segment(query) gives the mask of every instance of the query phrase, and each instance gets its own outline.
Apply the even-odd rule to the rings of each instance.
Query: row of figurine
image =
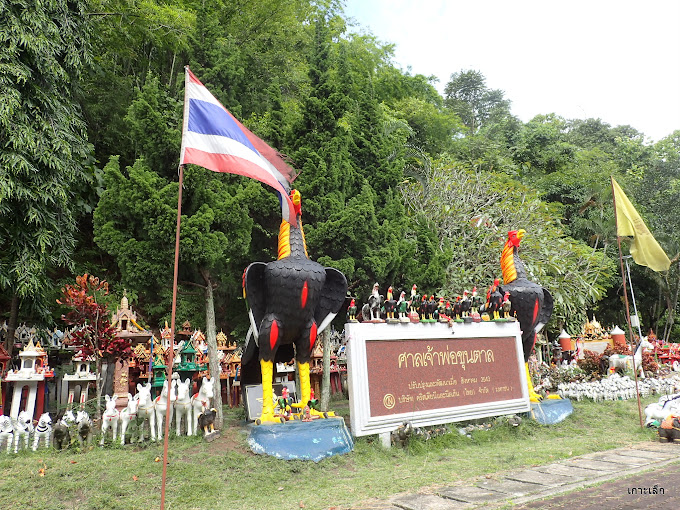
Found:
[[[287,421],[298,420],[305,422],[312,421],[321,418],[327,418],[335,416],[334,411],[321,411],[319,399],[315,399],[314,389],[310,387],[310,398],[306,404],[299,402],[295,402],[295,399],[291,396],[287,387],[283,385],[281,396],[273,395],[274,411],[274,416],[284,423]]]
[[[393,288],[389,287],[385,296],[380,294],[378,282],[374,284],[371,295],[360,311],[360,316],[363,322],[386,322],[391,323],[404,322],[467,322],[487,320],[512,320],[510,313],[512,306],[509,292],[501,293],[499,279],[496,279],[487,291],[486,300],[479,296],[475,286],[471,293],[467,290],[453,300],[441,296],[437,298],[434,294],[419,296],[416,284],[412,286],[410,297],[407,299],[405,290],[401,292],[399,299],[395,299]],[[357,317],[359,310],[353,297],[347,311],[347,321],[352,322],[358,322]]]
[[[151,394],[151,383],[137,385],[138,394],[133,395],[128,393],[126,406],[120,410],[116,409],[117,396],[105,395],[105,408],[101,418],[101,436],[99,444],[103,446],[108,435],[111,434],[113,443],[117,439],[120,426],[120,444],[124,446],[129,424],[134,423],[137,427],[139,443],[144,441],[144,428],[148,422],[150,439],[155,442],[164,436],[164,421],[170,404],[169,417],[171,423],[175,420],[176,434],[181,435],[183,421],[185,435],[197,435],[199,429],[203,431],[205,436],[215,434],[214,423],[217,411],[210,406],[214,393],[214,379],[203,378],[202,385],[197,393],[191,395],[191,381],[188,377],[184,382],[173,376],[171,384],[165,381],[160,396],[154,399]],[[55,448],[62,449],[70,445],[72,436],[76,436],[81,446],[90,442],[94,431],[94,425],[87,412],[83,408],[75,413],[69,408],[54,425],[50,413],[43,413],[34,427],[32,417],[27,411],[21,411],[16,419],[0,415],[0,449],[5,442],[8,454],[14,445],[14,453],[18,453],[23,438],[24,448],[28,448],[30,437],[33,436],[32,449],[36,452],[41,442],[47,448],[52,442]]]

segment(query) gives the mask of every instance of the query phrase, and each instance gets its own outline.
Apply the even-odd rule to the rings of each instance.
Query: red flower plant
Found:
[[[128,340],[117,338],[115,328],[111,326],[107,307],[102,298],[109,293],[107,282],[86,273],[81,276],[77,276],[75,285],[66,285],[62,290],[62,298],[56,302],[70,308],[69,312],[62,316],[62,320],[76,328],[67,342],[80,350],[83,356],[89,356],[93,354],[97,357],[111,360],[115,360],[131,355],[131,350]]]

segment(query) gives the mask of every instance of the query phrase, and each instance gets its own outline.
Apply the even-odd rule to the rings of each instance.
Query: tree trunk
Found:
[[[322,411],[328,411],[330,402],[330,356],[331,352],[330,339],[330,329],[328,326],[321,334],[323,353],[322,361],[323,365],[321,390],[320,405]]]
[[[10,316],[5,341],[5,347],[11,359],[14,354],[13,352],[15,332],[18,324],[18,320],[19,298],[15,292],[12,297],[11,303]]]
[[[220,373],[221,375],[221,369],[218,357],[218,352],[216,340],[216,329],[213,290],[213,285],[210,278],[210,273],[205,269],[201,269],[200,271],[206,285],[205,291],[206,311],[206,340],[208,348],[208,352],[210,372],[210,376],[214,381],[214,394],[213,401],[217,414],[215,422],[215,427],[221,431],[223,424],[223,416]]]
[[[101,411],[100,407],[102,399],[102,389],[104,382],[102,375],[102,357],[94,355],[96,356],[96,393],[97,395],[95,419],[100,420],[101,416]]]

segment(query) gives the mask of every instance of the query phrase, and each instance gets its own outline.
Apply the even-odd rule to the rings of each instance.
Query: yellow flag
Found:
[[[670,261],[665,252],[654,238],[644,222],[617,182],[612,177],[612,182],[617,222],[617,236],[633,236],[633,243],[630,248],[630,252],[636,264],[647,266],[656,271],[667,271],[670,266]]]

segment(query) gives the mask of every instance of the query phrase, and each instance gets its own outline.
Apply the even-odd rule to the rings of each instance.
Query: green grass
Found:
[[[636,401],[611,402],[573,402],[575,411],[568,419],[554,426],[542,426],[526,418],[517,428],[506,425],[495,427],[488,431],[475,431],[470,439],[455,432],[426,441],[412,440],[406,448],[383,449],[376,437],[357,438],[353,453],[326,459],[320,462],[284,461],[251,453],[247,446],[247,435],[241,426],[242,412],[226,411],[228,426],[219,440],[208,444],[200,438],[172,438],[169,447],[166,496],[166,509],[298,509],[303,504],[305,509],[352,508],[372,498],[384,499],[397,493],[416,490],[425,486],[451,485],[480,476],[505,470],[538,465],[569,457],[654,440],[654,430],[640,428]],[[0,499],[4,508],[57,509],[154,509],[160,506],[162,463],[154,460],[163,456],[162,443],[157,445],[98,448],[57,452],[53,450],[21,451],[17,456],[0,453]],[[333,402],[338,414],[348,414],[346,402]],[[656,401],[658,397],[649,397],[642,405]]]

